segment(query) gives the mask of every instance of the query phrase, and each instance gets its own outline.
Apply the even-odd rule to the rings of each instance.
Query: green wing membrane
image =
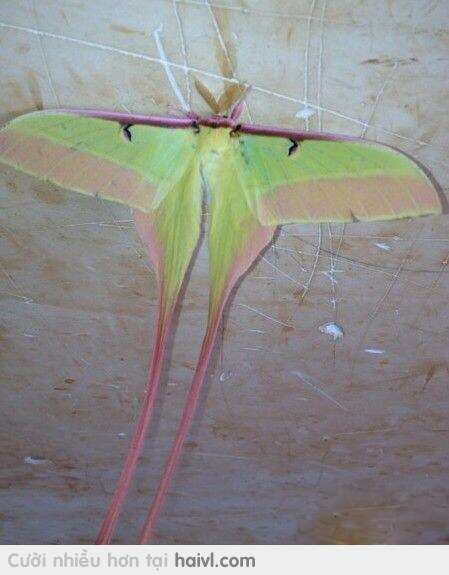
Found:
[[[270,242],[275,230],[275,226],[262,224],[250,208],[247,201],[241,179],[241,164],[236,160],[235,149],[232,148],[223,153],[223,157],[218,161],[205,165],[204,173],[210,192],[209,228],[208,235],[210,291],[210,305],[211,321],[221,308],[235,283],[252,264],[260,252]]]
[[[441,203],[432,183],[418,165],[406,156],[386,146],[362,142],[304,140],[294,154],[287,154],[292,143],[286,138],[245,135],[240,136],[240,173],[248,203],[262,224],[278,224],[300,222],[339,222],[385,220],[441,213]]]
[[[121,126],[116,122],[70,114],[45,112],[37,112],[16,118],[0,131],[0,160],[23,171],[77,192],[123,203],[144,212],[151,212],[179,181],[195,161],[196,143],[193,130],[171,130],[154,126],[135,125],[130,128],[131,142],[126,138]]]

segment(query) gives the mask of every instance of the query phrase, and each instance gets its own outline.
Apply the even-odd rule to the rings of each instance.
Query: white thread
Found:
[[[168,79],[171,86],[175,95],[179,102],[183,110],[187,112],[189,111],[189,107],[185,100],[173,74],[170,68],[170,64],[166,57],[165,53],[160,36],[163,28],[162,25],[154,31],[153,34],[159,54],[160,58]],[[185,70],[187,70],[187,66],[184,66]]]

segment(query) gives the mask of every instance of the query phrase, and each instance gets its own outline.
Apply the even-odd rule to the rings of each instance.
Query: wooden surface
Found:
[[[449,407],[448,216],[390,223],[283,227],[276,243],[242,283],[232,303],[186,452],[157,531],[156,543],[441,543],[449,541]],[[218,96],[232,77],[251,83],[250,114],[254,122],[362,135],[397,146],[424,162],[446,191],[448,184],[447,44],[448,2],[326,1],[221,0],[218,8],[199,1],[50,1],[0,1],[0,118],[4,120],[39,107],[75,106],[157,113],[176,112],[181,107],[162,64],[165,57],[185,99],[190,91],[195,111],[209,112],[192,84],[196,76]],[[1,402],[0,543],[92,543],[127,449],[145,377],[155,309],[154,277],[125,208],[72,194],[2,167],[0,174],[0,350]],[[114,542],[133,543],[166,456],[193,371],[207,311],[207,247],[203,242],[186,291],[154,426]],[[152,32],[158,30],[162,53]]]

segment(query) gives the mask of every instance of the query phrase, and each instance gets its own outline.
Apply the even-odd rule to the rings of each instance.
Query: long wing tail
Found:
[[[209,243],[210,300],[208,325],[203,341],[195,373],[187,397],[180,424],[158,487],[140,535],[139,544],[146,544],[150,539],[176,469],[196,408],[216,339],[224,308],[231,292],[239,279],[253,263],[261,251],[272,239],[276,227],[261,225],[249,209],[239,184],[237,175],[228,173],[226,179],[215,173],[211,179],[212,197],[210,214]]]
[[[149,512],[144,523],[139,539],[139,544],[144,544],[148,542],[152,534],[164,502],[182,452],[183,448],[197,405],[200,394],[204,381],[220,323],[221,316],[214,319],[209,325],[203,341],[195,374],[187,396],[184,409],[175,439]]]
[[[142,450],[152,416],[161,374],[173,312],[173,305],[169,309],[163,310],[163,297],[160,293],[159,300],[159,308],[154,339],[152,356],[148,371],[148,377],[138,419],[133,436],[118,483],[97,537],[96,544],[109,544],[113,534],[128,491]]]
[[[139,211],[134,212],[136,227],[147,249],[149,256],[155,267],[158,283],[158,311],[152,357],[149,368],[149,373],[139,416],[132,441],[114,494],[96,540],[96,544],[108,544],[111,539],[132,480],[145,439],[153,411],[174,310],[187,269],[199,238],[200,222],[200,197],[196,189],[198,183],[194,173],[189,181],[183,181],[169,194],[155,213],[150,215]]]

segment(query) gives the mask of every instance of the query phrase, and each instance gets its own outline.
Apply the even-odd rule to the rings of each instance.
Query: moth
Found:
[[[153,532],[182,451],[196,407],[226,303],[234,286],[272,239],[281,224],[388,220],[442,213],[442,207],[435,185],[419,164],[396,149],[358,138],[329,133],[301,131],[243,123],[240,119],[246,96],[245,90],[235,91],[234,99],[222,98],[217,102],[204,87],[200,91],[215,113],[207,118],[191,113],[178,117],[147,116],[104,111],[75,109],[34,112],[15,118],[0,131],[0,161],[25,172],[73,191],[121,203],[132,208],[137,230],[145,246],[157,276],[158,305],[151,362],[136,427],[123,468],[96,542],[101,545],[110,543],[139,458],[153,411],[175,307],[186,272],[199,239],[202,220],[204,187],[208,196],[208,242],[210,283],[208,321],[196,368],[173,445],[139,538],[139,543],[148,543]]]

